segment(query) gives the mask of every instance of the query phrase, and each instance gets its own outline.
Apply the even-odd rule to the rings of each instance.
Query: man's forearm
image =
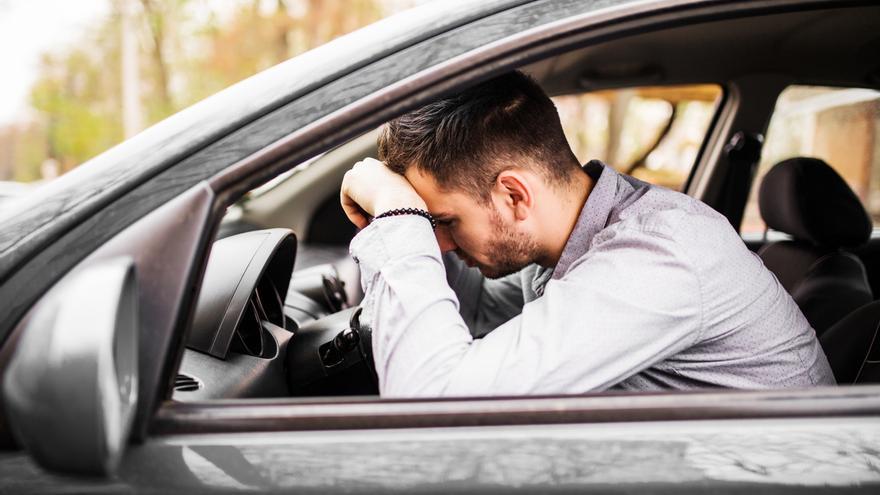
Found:
[[[421,217],[405,216],[392,219],[379,220],[357,235],[351,246],[352,254],[360,264],[365,294],[364,304],[366,317],[373,329],[373,348],[382,396],[441,396],[453,371],[473,340],[458,310],[458,300],[446,280],[446,274],[438,247],[428,224]]]

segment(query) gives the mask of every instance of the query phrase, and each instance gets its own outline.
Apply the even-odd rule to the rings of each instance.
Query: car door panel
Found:
[[[182,346],[182,335],[174,330],[182,323],[178,320],[187,314],[181,310],[191,304],[193,295],[189,288],[199,272],[193,262],[197,255],[209,242],[203,228],[214,197],[209,188],[201,184],[166,204],[124,230],[78,264],[68,275],[72,275],[89,266],[119,256],[132,256],[139,288],[138,294],[140,335],[138,346],[140,358],[138,388],[140,392],[132,433],[135,438],[142,438],[145,433],[147,422],[152,415],[158,400],[164,399],[164,394],[171,382],[171,374],[177,366],[177,362],[167,362],[164,356],[175,355],[174,351]],[[0,358],[0,367],[5,368],[12,346],[7,346]],[[23,331],[28,319],[24,318],[13,334]]]
[[[0,473],[29,481],[15,487],[45,491],[67,490],[101,492],[130,491],[164,493],[186,493],[212,491],[279,493],[473,492],[482,493],[528,491],[627,493],[647,491],[654,493],[714,493],[789,492],[836,493],[845,488],[859,493],[874,493],[880,483],[876,468],[880,455],[874,447],[880,442],[880,424],[869,418],[795,420],[751,420],[501,426],[497,427],[293,432],[286,433],[179,435],[158,437],[129,450],[117,480],[101,482],[46,474],[21,454],[0,454]]]

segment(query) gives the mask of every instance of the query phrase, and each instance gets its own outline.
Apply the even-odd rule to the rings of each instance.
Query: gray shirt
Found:
[[[378,219],[356,236],[351,245],[352,256],[359,262],[365,295],[363,320],[372,325],[375,362],[382,396],[453,396],[576,393],[613,388],[631,390],[691,389],[708,387],[757,388],[800,387],[836,383],[814,331],[788,293],[754,253],[749,251],[726,219],[699,200],[622,175],[598,162],[590,162],[584,170],[597,180],[555,268],[528,267],[513,276],[491,282],[440,251],[427,221],[414,215]]]

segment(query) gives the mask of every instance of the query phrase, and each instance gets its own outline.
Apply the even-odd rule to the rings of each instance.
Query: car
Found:
[[[793,85],[863,88],[867,103],[879,87],[880,7],[874,1],[781,0],[773,1],[713,0],[493,0],[482,2],[436,2],[393,16],[258,74],[175,115],[24,196],[0,213],[0,373],[4,379],[0,417],[0,488],[11,493],[264,491],[269,492],[506,492],[510,491],[703,492],[876,491],[880,485],[880,386],[857,379],[874,358],[873,342],[835,352],[832,360],[861,366],[853,384],[807,389],[637,393],[599,392],[582,395],[449,399],[380,399],[370,357],[370,331],[358,320],[358,273],[345,248],[354,231],[338,210],[339,184],[347,166],[374,153],[377,126],[440,96],[515,68],[529,73],[553,96],[640,89],[655,96],[676,85],[715,85],[717,93],[675,98],[712,102],[705,128],[681,183],[664,182],[706,202],[740,227],[756,178],[760,156],[779,95]],[[827,331],[831,336],[855,325],[870,336],[878,320],[871,302],[850,311]],[[880,282],[880,242],[871,239],[856,250],[871,284]],[[744,237],[758,251],[774,236]],[[659,150],[666,130],[642,151]],[[806,198],[821,205],[821,191]]]
[[[24,183],[8,181],[0,181],[0,209],[6,208],[17,198],[25,194],[32,189],[31,185]]]

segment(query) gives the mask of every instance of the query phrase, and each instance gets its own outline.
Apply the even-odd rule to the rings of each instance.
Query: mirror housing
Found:
[[[27,324],[5,375],[3,391],[10,423],[18,440],[40,465],[51,470],[78,474],[105,475],[114,473],[127,443],[138,393],[138,316],[137,291],[133,261],[128,258],[117,258],[71,273],[41,300]]]

